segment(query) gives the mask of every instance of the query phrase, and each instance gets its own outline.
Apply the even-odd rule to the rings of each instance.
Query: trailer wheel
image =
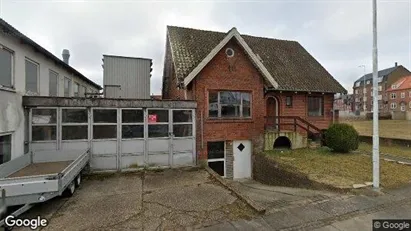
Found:
[[[81,183],[82,178],[81,180],[81,174],[80,174],[76,177],[75,182],[76,187],[79,187]]]
[[[75,182],[73,182],[75,181],[71,182],[65,190],[63,194],[66,197],[70,197],[74,194],[76,186],[75,188]]]

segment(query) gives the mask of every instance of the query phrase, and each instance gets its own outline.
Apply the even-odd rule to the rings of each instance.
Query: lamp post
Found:
[[[358,67],[363,67],[363,107],[362,105],[364,113],[366,112],[366,104],[365,100],[366,94],[365,96],[366,92],[365,94],[366,82],[365,76],[366,74],[366,67],[365,65],[361,65]]]
[[[379,132],[378,125],[379,127],[378,114],[378,60],[377,37],[377,4],[376,0],[373,0],[372,4],[373,8],[373,50],[372,48],[373,54],[373,96],[374,94],[373,101],[373,159],[373,187],[375,190],[379,190],[379,166],[380,168],[379,159]]]

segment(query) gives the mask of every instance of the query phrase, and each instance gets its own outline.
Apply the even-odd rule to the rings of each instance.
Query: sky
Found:
[[[0,0],[0,17],[58,57],[63,49],[70,49],[70,65],[92,80],[101,85],[103,84],[102,55],[107,54],[149,58],[153,59],[153,68],[151,80],[151,94],[160,94],[161,90],[166,34],[166,26],[170,25],[225,32],[234,27],[242,34],[281,39],[296,40],[318,60],[348,91],[352,92],[353,82],[364,74],[364,69],[359,65],[365,65],[367,73],[372,72],[372,0],[345,0],[335,1],[331,0],[247,1],[171,1],[107,0]],[[387,0],[378,2],[378,68],[382,69],[394,66],[395,62],[411,70],[411,0]]]

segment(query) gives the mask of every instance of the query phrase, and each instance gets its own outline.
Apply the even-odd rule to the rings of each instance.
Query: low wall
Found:
[[[307,138],[306,136],[302,136],[300,133],[296,132],[288,132],[290,131],[285,132],[271,131],[266,131],[264,137],[264,150],[273,150],[273,145],[277,138],[282,137],[286,137],[290,140],[291,144],[291,149],[296,149],[303,148],[307,147]]]
[[[392,119],[395,120],[405,120],[406,118],[406,113],[402,111],[396,111],[394,112],[393,110],[392,115]]]
[[[410,147],[411,145],[411,140],[403,139],[390,138],[380,137],[379,139],[379,143],[387,146],[396,145],[407,147]],[[372,136],[361,136],[359,137],[361,142],[365,142],[371,144],[372,144]]]
[[[289,171],[290,167],[281,167],[281,165],[263,154],[257,154],[253,156],[253,178],[257,181],[269,185],[281,186],[292,187],[307,188],[318,189],[323,189],[335,191],[346,191],[343,189],[337,188],[330,185],[319,183],[311,180],[305,175],[301,173]]]

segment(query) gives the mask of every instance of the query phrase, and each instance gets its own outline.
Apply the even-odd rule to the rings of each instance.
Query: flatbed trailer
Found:
[[[71,195],[73,194],[76,186],[80,185],[81,181],[81,173],[89,163],[90,159],[90,154],[89,150],[54,150],[52,151],[41,151],[31,152],[0,165],[0,191],[3,195],[0,201],[2,208],[21,205],[21,207],[9,215],[18,216],[31,208],[34,204],[44,202],[49,200],[64,193]],[[0,226],[4,226],[4,220],[0,220]]]

